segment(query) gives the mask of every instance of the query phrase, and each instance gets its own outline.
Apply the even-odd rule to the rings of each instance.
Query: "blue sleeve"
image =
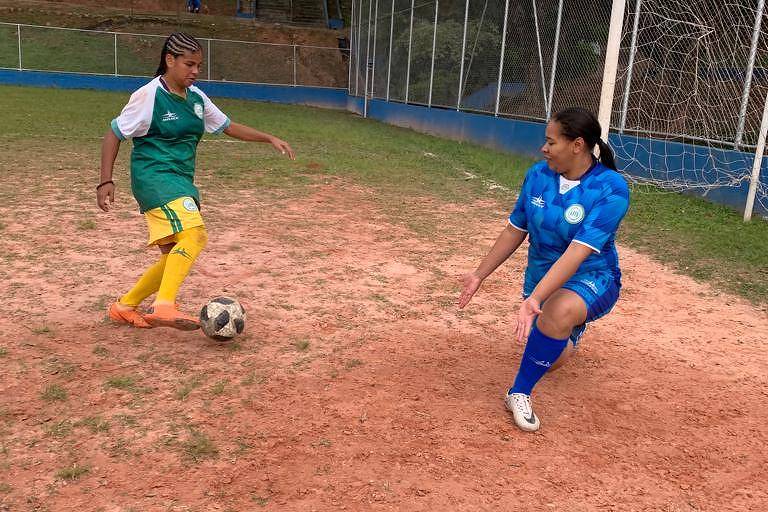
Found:
[[[611,187],[609,192],[592,207],[573,240],[589,247],[597,252],[601,252],[607,241],[614,236],[629,207],[629,190],[622,178],[622,185]]]
[[[528,171],[518,196],[516,204],[508,219],[510,224],[517,229],[521,231],[528,232],[528,227],[526,209],[526,205],[528,201],[529,182],[534,171],[533,167],[528,170]]]

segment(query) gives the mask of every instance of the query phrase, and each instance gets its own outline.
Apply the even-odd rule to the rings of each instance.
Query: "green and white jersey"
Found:
[[[112,121],[111,128],[120,140],[133,139],[133,148],[131,156],[131,183],[132,191],[142,212],[159,207],[179,197],[191,196],[199,203],[199,193],[194,183],[196,148],[204,132],[220,133],[230,125],[230,121],[198,87],[189,86],[186,99],[169,91],[159,76],[134,92],[119,116]]]

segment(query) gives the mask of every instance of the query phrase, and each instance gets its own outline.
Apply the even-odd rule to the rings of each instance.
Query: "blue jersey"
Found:
[[[620,286],[620,272],[614,240],[617,229],[629,207],[629,190],[625,179],[617,172],[597,162],[577,181],[569,181],[548,168],[547,162],[543,161],[532,166],[528,171],[515,207],[509,218],[510,224],[517,229],[528,232],[529,240],[528,264],[525,276],[524,293],[530,294],[549,269],[560,257],[572,242],[580,243],[592,249],[593,253],[580,265],[573,279],[577,279],[581,275],[598,273],[613,279]]]

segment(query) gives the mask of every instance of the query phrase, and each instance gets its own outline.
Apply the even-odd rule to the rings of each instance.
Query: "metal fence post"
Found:
[[[353,50],[356,50],[356,46],[354,44],[354,34],[355,12],[355,1],[352,1],[351,10],[351,15],[349,31],[350,31],[350,37],[349,39],[350,43],[348,59],[348,94],[352,95],[352,72]]]
[[[371,81],[370,96],[372,99],[374,95],[375,83],[376,57],[377,38],[378,12],[378,6],[379,0],[375,0],[374,24],[373,41],[373,53],[371,75]]]
[[[388,63],[387,77],[386,98],[387,103],[390,99],[390,82],[391,74],[392,52],[393,35],[394,15],[394,10],[395,0],[392,0],[391,12],[389,44]]]
[[[295,43],[293,46],[293,86],[295,87],[297,84],[297,46]]]
[[[357,45],[357,55],[355,73],[355,96],[357,96],[359,92],[359,79],[360,51],[360,45],[361,29],[362,25],[361,21],[362,17],[363,0],[360,0],[360,5],[358,11],[358,16]]]
[[[506,40],[506,37],[508,18],[509,0],[505,0],[504,18],[503,29],[499,70],[499,74],[497,82],[497,91],[494,115],[498,116],[500,104],[501,87],[504,64]]]
[[[546,119],[549,120],[551,116],[555,80],[559,47],[559,42],[563,8],[563,0],[560,0],[558,8],[558,16],[556,24],[555,41],[554,40],[553,58],[551,72],[548,103],[547,104]]]
[[[364,108],[363,117],[367,119],[368,95],[369,78],[370,56],[370,49],[371,29],[370,31],[371,20],[372,2],[369,0],[368,22],[367,33],[366,53],[365,58],[365,73],[364,96]]]
[[[624,132],[626,125],[629,96],[633,74],[633,69],[637,46],[637,38],[639,26],[639,21],[642,4],[642,0],[637,0],[636,10],[633,25],[633,31],[631,41],[626,81],[624,90],[624,94],[622,104],[621,117],[619,130],[620,134]]]
[[[540,71],[542,88],[542,92],[544,104],[544,109],[543,111],[546,116],[548,101],[548,95],[546,85],[542,50],[541,43],[540,31],[539,27],[536,0],[532,0],[533,6],[534,24],[536,33],[538,54],[540,66]]]
[[[211,81],[212,80],[211,73],[211,64],[212,58],[211,45],[211,41],[210,37],[207,41],[207,80]]]
[[[439,6],[439,0],[435,0],[435,11],[433,32],[432,51],[431,66],[429,88],[428,103],[428,107],[432,107],[433,85],[434,72],[435,60],[436,38],[437,32],[438,14]]]
[[[412,42],[413,24],[414,10],[415,0],[412,0],[411,5],[410,18],[409,41],[407,67],[406,80],[405,103],[407,104],[409,99],[409,84],[410,74],[411,56]]]
[[[117,33],[114,33],[114,75],[117,76],[118,74],[118,64],[117,43]]]
[[[746,112],[749,100],[749,96],[753,74],[758,42],[760,34],[762,20],[765,0],[758,0],[757,12],[755,18],[749,59],[745,82],[742,94],[742,99],[736,136],[735,143],[737,147],[741,144],[744,132],[746,117]]]
[[[456,109],[458,111],[460,110],[464,84],[463,85],[464,73],[464,66],[466,46],[466,41],[468,21],[469,7],[469,0],[466,0],[465,5],[465,12],[463,32],[462,45],[461,57],[460,66],[460,72],[458,93]]]
[[[23,70],[22,61],[22,55],[21,34],[21,25],[17,24],[18,46],[18,50],[19,70]]]

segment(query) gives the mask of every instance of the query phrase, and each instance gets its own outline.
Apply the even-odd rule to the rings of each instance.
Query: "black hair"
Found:
[[[596,144],[599,149],[599,159],[602,164],[611,169],[616,170],[615,160],[613,151],[607,143],[601,139],[601,127],[595,115],[591,111],[581,108],[573,107],[562,110],[553,116],[552,120],[559,123],[562,135],[570,140],[574,140],[581,137],[584,141],[591,152]]]
[[[161,53],[160,60],[155,76],[163,75],[167,70],[166,59],[166,55],[170,54],[177,57],[184,54],[185,50],[194,53],[202,50],[202,46],[194,37],[182,32],[172,33],[166,40]]]

